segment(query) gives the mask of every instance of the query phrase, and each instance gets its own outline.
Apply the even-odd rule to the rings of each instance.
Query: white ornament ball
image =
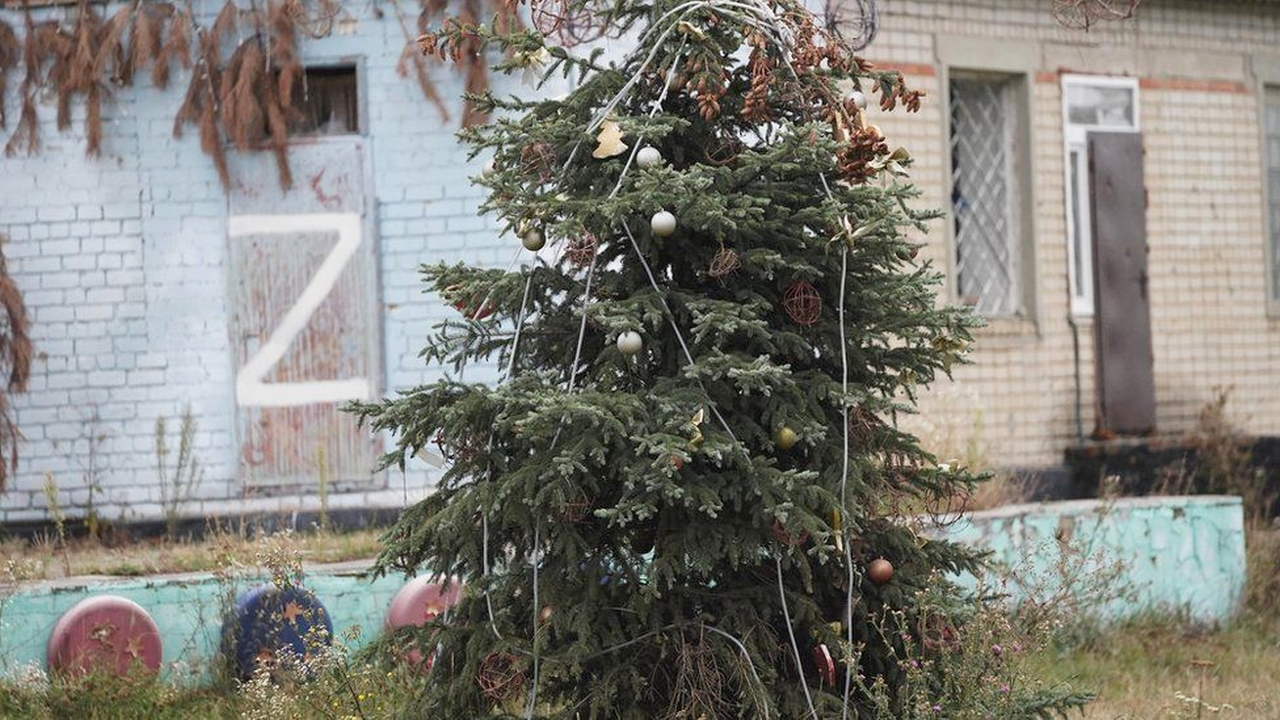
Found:
[[[634,331],[625,331],[618,336],[616,343],[618,350],[625,355],[634,355],[641,350],[643,343],[642,339],[639,333]]]
[[[482,173],[485,177],[490,176],[496,172],[496,163],[493,158],[489,158],[483,166]]]
[[[671,213],[664,210],[653,215],[651,219],[651,228],[653,233],[660,237],[666,237],[671,235],[675,232],[677,225],[676,217]]]
[[[542,232],[537,227],[527,229],[522,237],[522,244],[526,250],[535,252],[542,249],[545,244],[545,238]]]
[[[641,168],[647,168],[659,166],[664,162],[660,152],[655,148],[647,146],[638,151],[636,158],[637,165]]]
[[[849,97],[859,109],[866,109],[868,102],[866,95],[862,92],[858,90],[853,90],[849,95]]]

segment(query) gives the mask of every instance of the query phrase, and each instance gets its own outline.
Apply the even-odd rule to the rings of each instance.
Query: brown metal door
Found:
[[[1147,281],[1147,256],[1142,138],[1138,133],[1090,133],[1088,138],[1093,240],[1097,403],[1097,432],[1099,436],[1148,434],[1155,429],[1155,399],[1151,330]]]
[[[293,190],[281,191],[269,152],[236,155],[229,219],[231,337],[236,363],[236,393],[241,476],[248,493],[318,492],[322,476],[331,490],[368,489],[374,484],[372,472],[379,449],[371,434],[338,408],[348,401],[377,397],[380,362],[375,261],[369,209],[366,146],[359,137],[320,140],[291,149],[290,160],[295,180]]]

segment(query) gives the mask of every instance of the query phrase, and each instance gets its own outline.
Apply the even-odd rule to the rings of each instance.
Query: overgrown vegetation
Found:
[[[89,537],[61,539],[55,534],[41,535],[31,541],[15,538],[0,542],[0,568],[8,568],[7,579],[14,582],[81,575],[134,576],[163,573],[215,571],[237,564],[249,563],[257,553],[260,534],[248,528],[217,526],[208,529],[202,539],[188,539],[172,542],[166,539],[134,540],[108,532],[100,538]],[[378,537],[381,531],[373,528],[348,532],[297,533],[291,536],[292,547],[307,563],[331,563],[372,557],[379,550]]]
[[[202,477],[202,472],[199,461],[194,452],[194,446],[197,423],[189,405],[184,408],[181,420],[176,454],[170,465],[170,450],[165,416],[157,418],[155,429],[155,443],[154,447],[161,499],[166,525],[166,536],[171,540],[176,539],[178,522],[184,505],[189,502]]]

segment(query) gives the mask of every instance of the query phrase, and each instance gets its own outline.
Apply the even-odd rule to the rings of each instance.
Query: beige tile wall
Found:
[[[1059,27],[1049,15],[1049,0],[990,0],[986,2],[881,2],[881,32],[865,55],[880,65],[902,68],[911,84],[929,93],[921,112],[874,117],[893,143],[909,147],[917,159],[912,178],[924,192],[921,204],[946,208],[949,196],[944,157],[946,122],[937,47],[953,36],[991,38],[992,62],[998,64],[1002,43],[1034,41],[1036,64],[1031,103],[1036,318],[1023,322],[998,320],[978,333],[970,365],[956,371],[954,382],[940,382],[923,395],[920,415],[906,422],[942,456],[997,466],[1043,467],[1060,463],[1063,450],[1078,439],[1077,388],[1079,395],[1079,425],[1087,436],[1094,427],[1092,330],[1087,320],[1080,323],[1078,354],[1069,320],[1060,75],[1063,71],[1140,77],[1140,119],[1146,153],[1150,294],[1158,432],[1187,432],[1218,386],[1235,388],[1227,411],[1248,433],[1280,434],[1280,321],[1267,316],[1261,150],[1257,85],[1250,71],[1253,54],[1280,53],[1280,5],[1258,2],[1145,2],[1133,20],[1096,26],[1088,32]],[[941,221],[930,231],[926,256],[943,268],[948,262],[946,227]]]

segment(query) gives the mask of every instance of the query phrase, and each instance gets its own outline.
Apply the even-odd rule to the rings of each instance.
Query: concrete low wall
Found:
[[[61,615],[88,596],[102,594],[118,595],[138,603],[154,618],[163,640],[162,670],[171,678],[198,680],[207,676],[210,661],[220,650],[223,609],[229,607],[237,594],[268,580],[264,577],[219,578],[207,572],[125,579],[91,576],[24,585],[20,590],[0,590],[0,676],[10,676],[31,665],[45,667],[48,636]],[[394,594],[406,583],[399,575],[370,580],[360,576],[369,564],[361,562],[309,567],[305,583],[325,606],[334,627],[336,640],[355,650],[381,633],[386,611]]]
[[[1015,600],[1066,603],[1109,619],[1120,619],[1151,611],[1171,611],[1197,622],[1213,623],[1229,620],[1238,610],[1243,595],[1246,569],[1242,510],[1239,497],[1203,496],[1074,501],[1013,506],[972,514],[935,531],[947,537],[992,551],[992,561],[1008,569],[1001,589]],[[172,678],[202,678],[219,647],[222,610],[236,593],[262,581],[258,578],[219,579],[208,572],[134,579],[83,577],[0,589],[0,675],[14,675],[26,666],[44,667],[48,635],[60,616],[82,599],[95,594],[116,594],[137,602],[154,617],[164,641],[163,667]],[[330,613],[336,636],[353,648],[367,643],[381,631],[389,601],[406,582],[398,575],[371,581],[360,577],[364,563],[309,567],[306,582]],[[359,627],[359,635],[350,640],[349,630]]]
[[[1104,620],[1119,620],[1145,613],[1172,613],[1196,623],[1217,623],[1233,618],[1242,604],[1246,578],[1246,562],[1242,504],[1237,496],[1190,496],[1082,500],[1009,506],[969,515],[940,530],[940,534],[965,544],[991,550],[993,563],[1005,570],[1003,580],[987,580],[1009,594],[1012,602],[1070,603],[1076,610],[1092,613]]]

